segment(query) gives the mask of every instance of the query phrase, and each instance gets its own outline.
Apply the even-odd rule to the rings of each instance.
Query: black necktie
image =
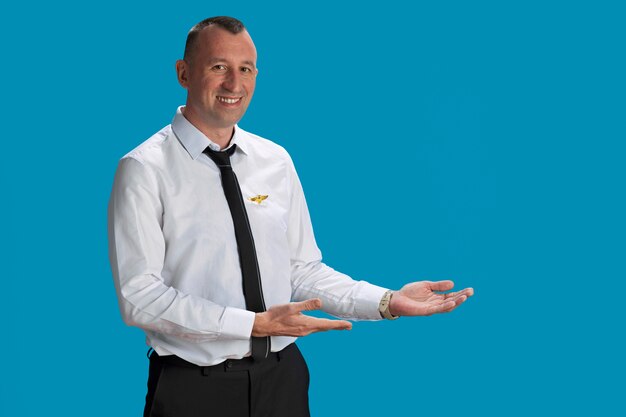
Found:
[[[208,146],[204,152],[213,160],[220,170],[223,189],[231,214],[234,226],[242,274],[243,290],[247,309],[256,313],[266,311],[262,290],[261,280],[254,242],[244,202],[238,182],[230,163],[230,157],[236,149],[236,144],[227,150],[222,152],[213,151]],[[252,337],[251,346],[252,357],[256,360],[266,359],[270,351],[270,337]]]

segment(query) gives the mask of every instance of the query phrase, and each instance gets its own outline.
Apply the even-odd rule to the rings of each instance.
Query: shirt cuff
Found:
[[[220,339],[236,339],[245,340],[250,339],[255,319],[255,313],[251,311],[230,307],[225,307],[222,319],[222,325]]]
[[[382,320],[383,318],[379,311],[380,302],[383,296],[388,289],[364,282],[361,282],[364,284],[359,292],[359,296],[355,304],[355,310],[356,316],[363,320]]]

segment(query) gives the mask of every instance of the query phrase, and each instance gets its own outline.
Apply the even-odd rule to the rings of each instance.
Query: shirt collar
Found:
[[[182,113],[184,106],[180,106],[177,110],[171,125],[175,134],[185,149],[194,160],[198,158],[208,146],[213,150],[220,151],[220,146],[214,142],[200,131],[190,122],[186,119]],[[244,154],[248,154],[248,148],[244,136],[244,132],[236,124],[234,127],[234,134],[229,144],[228,149],[234,144],[238,145],[236,151],[241,150]]]

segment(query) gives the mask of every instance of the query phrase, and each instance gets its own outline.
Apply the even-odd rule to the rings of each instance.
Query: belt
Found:
[[[205,376],[212,372],[224,372],[243,371],[265,364],[275,363],[280,361],[281,352],[270,352],[267,358],[262,361],[255,361],[251,356],[238,359],[229,359],[216,365],[208,366],[201,366],[187,361],[175,355],[160,356],[151,348],[152,352],[148,352],[149,359],[163,365],[196,369],[201,370],[202,374]],[[285,350],[293,346],[290,344]]]

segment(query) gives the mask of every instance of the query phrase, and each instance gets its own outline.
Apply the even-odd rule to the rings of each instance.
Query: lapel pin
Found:
[[[268,195],[259,195],[249,198],[249,200],[258,204],[261,204],[264,200],[268,198]]]

